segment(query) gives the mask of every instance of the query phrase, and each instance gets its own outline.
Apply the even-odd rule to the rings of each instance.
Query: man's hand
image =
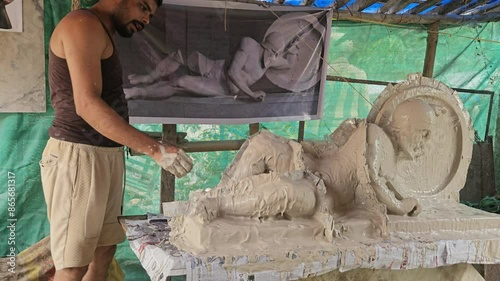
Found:
[[[187,173],[191,171],[193,162],[191,158],[181,149],[179,149],[173,146],[164,145],[160,145],[159,149],[160,149],[161,154],[153,156],[153,158],[159,166],[173,174],[177,177],[180,178],[187,174]]]

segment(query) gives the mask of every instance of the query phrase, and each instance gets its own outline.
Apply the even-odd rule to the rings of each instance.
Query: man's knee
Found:
[[[116,251],[116,245],[113,245],[109,246],[101,246],[96,248],[94,256],[94,261],[107,265],[110,264],[113,258]]]

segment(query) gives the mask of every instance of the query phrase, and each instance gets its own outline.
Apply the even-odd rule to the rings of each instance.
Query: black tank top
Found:
[[[105,137],[98,132],[80,117],[76,113],[71,80],[68,67],[66,60],[55,55],[49,47],[49,82],[51,103],[54,109],[55,117],[52,125],[49,129],[49,135],[53,138],[65,141],[107,147],[117,147],[121,145]],[[101,61],[102,85],[102,93],[101,98],[128,123],[128,109],[122,85],[122,67],[115,44],[112,37],[108,32],[101,21],[102,26],[108,35],[113,45],[113,54],[108,58]]]

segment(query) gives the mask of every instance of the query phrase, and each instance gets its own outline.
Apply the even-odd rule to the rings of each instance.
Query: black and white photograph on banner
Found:
[[[0,32],[23,32],[22,9],[22,0],[0,0]]]
[[[254,4],[204,0],[167,0],[160,6],[151,23],[144,31],[133,35],[132,40],[115,37],[123,67],[124,92],[128,101],[131,123],[228,124],[279,121],[293,121],[319,119],[322,115],[322,102],[326,76],[326,64],[323,59],[327,57],[331,18],[328,10],[306,7],[263,6]],[[137,23],[137,29],[143,29],[141,23]]]

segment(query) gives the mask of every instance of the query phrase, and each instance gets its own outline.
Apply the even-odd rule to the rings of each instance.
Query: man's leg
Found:
[[[124,154],[122,150],[121,152],[111,152],[101,161],[105,166],[109,168],[109,188],[105,197],[107,198],[106,207],[104,214],[104,222],[99,237],[98,243],[94,253],[93,259],[89,266],[87,273],[83,279],[85,281],[105,281],[108,275],[110,264],[112,263],[114,255],[116,251],[116,245],[125,240],[125,234],[118,221],[117,217],[121,215],[121,210],[123,194],[123,181],[125,166]]]
[[[50,138],[40,162],[42,181],[47,208],[47,213],[50,224],[50,232],[51,254],[56,270],[55,280],[81,280],[85,274],[90,263],[97,243],[97,238],[85,237],[85,233],[88,229],[87,210],[91,174],[88,170],[89,166],[88,161],[84,161],[86,154],[81,152],[80,145],[56,140]]]
[[[44,152],[43,158],[40,162],[44,192],[48,210],[48,215],[51,226],[51,252],[56,269],[56,280],[81,280],[87,271],[89,264],[102,262],[107,268],[115,250],[114,245],[122,242],[126,239],[123,230],[118,223],[117,218],[120,214],[122,194],[124,166],[124,159],[123,148],[104,148],[58,141],[51,139]],[[92,271],[98,272],[99,267],[92,266]]]
[[[85,281],[106,281],[107,279],[109,267],[113,259],[114,255],[116,251],[116,244],[111,246],[105,246],[97,247],[94,253],[94,257],[91,263],[88,268],[88,270],[83,279]]]

